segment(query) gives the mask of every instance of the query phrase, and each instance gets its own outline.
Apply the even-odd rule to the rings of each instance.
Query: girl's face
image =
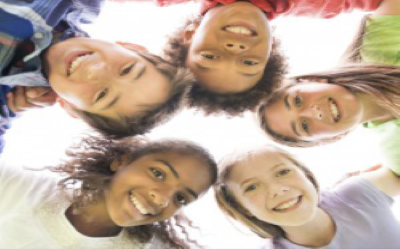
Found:
[[[105,204],[111,219],[117,226],[124,227],[136,226],[150,224],[168,219],[174,215],[183,207],[194,201],[210,187],[211,183],[211,177],[209,169],[202,160],[195,156],[185,155],[173,152],[168,152],[164,153],[156,153],[143,156],[127,165],[112,165],[110,168],[116,172],[111,180],[110,186],[105,193]]]
[[[316,141],[341,135],[354,128],[362,122],[363,112],[361,103],[357,96],[345,88],[341,86],[325,83],[308,82],[292,86],[285,91],[277,101],[265,108],[264,116],[271,130],[277,134],[297,140],[308,141]]]
[[[279,154],[264,151],[248,158],[248,159],[239,164],[234,166],[228,180],[227,185],[241,205],[253,216],[265,222],[280,226],[298,226],[304,224],[312,219],[317,211],[318,197],[318,193],[314,186],[305,175],[303,171],[286,158]]]

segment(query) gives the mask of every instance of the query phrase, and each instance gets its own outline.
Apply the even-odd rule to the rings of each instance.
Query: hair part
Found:
[[[58,186],[65,191],[71,192],[72,198],[72,204],[79,212],[79,208],[92,204],[95,204],[100,197],[108,187],[115,172],[111,171],[110,166],[115,160],[124,161],[124,163],[130,163],[140,158],[145,155],[157,153],[175,152],[184,155],[191,155],[196,157],[204,163],[204,167],[208,169],[210,176],[210,185],[215,183],[217,176],[217,166],[212,156],[203,148],[193,143],[179,140],[165,140],[150,142],[142,138],[135,137],[131,137],[118,140],[107,139],[100,137],[88,136],[79,143],[67,150],[66,154],[71,158],[56,166],[52,167],[48,167],[49,170],[67,175],[59,181]],[[147,225],[125,228],[131,238],[137,240],[141,243],[149,243],[152,239],[157,238],[170,248],[179,249],[190,248],[188,244],[199,246],[195,240],[190,239],[185,227],[188,223],[191,227],[190,221],[182,214],[173,216],[170,220],[162,221]],[[178,226],[185,239],[180,239],[175,229]],[[171,220],[175,220],[176,225],[172,225]]]
[[[287,152],[275,146],[268,146],[267,148],[260,151],[255,151],[244,154],[239,157],[231,158],[227,160],[220,165],[223,169],[219,175],[218,181],[214,186],[216,200],[219,207],[227,216],[232,218],[248,228],[262,238],[276,238],[284,236],[284,232],[281,227],[261,220],[250,214],[247,210],[236,198],[231,190],[229,189],[227,184],[230,179],[232,171],[235,167],[240,167],[240,163],[250,159],[253,155],[261,153],[276,153],[287,159],[303,171],[308,180],[313,184],[317,192],[320,190],[319,185],[313,173],[305,166]]]
[[[164,103],[159,104],[147,107],[147,110],[130,117],[122,116],[118,119],[109,118],[85,111],[78,110],[74,110],[79,117],[80,117],[92,127],[103,135],[113,138],[119,138],[146,133],[151,129],[169,120],[173,114],[181,108],[185,99],[187,92],[194,82],[193,76],[188,69],[181,68],[174,66],[158,56],[143,52],[136,52],[139,54],[155,66],[157,70],[169,80],[171,88],[168,100]]]
[[[293,147],[309,147],[327,144],[335,141],[349,132],[345,133],[340,136],[313,141],[306,141],[290,138],[277,133],[271,129],[268,123],[268,119],[264,115],[267,108],[282,98],[287,89],[295,85],[306,83],[312,81],[323,81],[327,83],[342,86],[349,90],[350,92],[355,93],[368,95],[375,103],[385,109],[396,118],[400,118],[400,67],[390,65],[362,63],[350,64],[327,71],[323,72],[304,75],[294,77],[288,80],[285,85],[276,91],[259,106],[257,113],[260,126],[271,139],[278,143]]]

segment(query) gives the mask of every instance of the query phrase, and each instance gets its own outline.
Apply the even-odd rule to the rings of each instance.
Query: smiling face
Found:
[[[309,141],[317,141],[323,139],[327,139],[339,136],[354,128],[362,122],[363,114],[362,104],[357,96],[342,86],[325,83],[305,82],[287,88],[276,101],[266,107],[263,114],[267,124],[274,133],[296,140]]]
[[[110,118],[116,119],[121,116],[133,116],[137,113],[139,114],[155,105],[162,104],[168,99],[171,87],[167,78],[155,68],[153,64],[135,52],[135,49],[139,50],[144,48],[130,44],[116,44],[88,38],[72,38],[54,45],[50,47],[44,56],[45,60],[44,68],[51,86],[61,99],[62,104],[84,111]]]
[[[210,187],[211,183],[211,177],[209,168],[202,160],[195,156],[185,155],[173,152],[164,152],[145,155],[127,165],[113,165],[111,169],[116,171],[111,181],[109,189],[105,192],[105,200],[108,213],[111,219],[117,226],[126,227],[143,225],[165,220],[170,218],[174,215],[183,207],[194,201]]]
[[[281,154],[268,151],[261,151],[251,156],[234,166],[226,183],[236,199],[251,215],[262,221],[279,226],[299,226],[311,220],[314,216],[317,210],[318,198],[318,194],[316,189],[300,168]]]
[[[184,35],[186,40],[190,45],[186,61],[186,66],[192,70],[201,85],[211,91],[224,94],[243,92],[256,85],[262,76],[269,57],[272,41],[268,21],[264,13],[257,7],[247,2],[237,2],[222,6],[214,7],[207,12],[198,27],[191,26],[187,28]]]

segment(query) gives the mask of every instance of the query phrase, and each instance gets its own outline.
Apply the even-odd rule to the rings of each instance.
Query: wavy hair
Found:
[[[210,183],[212,184],[216,181],[217,175],[217,166],[212,156],[203,148],[190,142],[175,140],[165,140],[154,142],[149,142],[142,138],[127,138],[120,140],[105,139],[100,137],[89,136],[84,139],[78,144],[67,151],[67,155],[71,158],[54,167],[48,167],[51,171],[62,173],[67,176],[60,180],[58,184],[61,189],[65,191],[72,191],[72,205],[78,209],[81,207],[96,203],[99,197],[108,186],[114,173],[110,169],[111,163],[116,160],[125,160],[128,164],[147,154],[166,152],[175,152],[184,155],[192,155],[203,161],[205,167],[207,167],[210,173]],[[125,228],[131,238],[143,243],[148,243],[155,238],[159,239],[167,248],[180,249],[190,248],[190,245],[202,248],[197,242],[188,236],[187,227],[189,226],[193,228],[190,221],[182,214],[178,214],[168,220],[157,222],[152,224]],[[185,238],[181,238],[178,234],[182,234]],[[177,226],[181,232],[176,231]],[[80,187],[76,188],[78,182]]]
[[[344,87],[353,93],[359,93],[364,94],[371,98],[375,103],[385,109],[396,118],[400,118],[400,67],[380,64],[358,63],[360,64],[350,64],[346,66],[336,68],[329,71],[298,76],[287,80],[286,84],[274,93],[259,106],[257,113],[259,124],[268,136],[276,142],[292,147],[309,147],[326,144],[337,140],[331,138],[315,141],[306,141],[290,138],[277,133],[270,128],[265,112],[266,108],[281,99],[289,87],[311,81],[320,81]]]
[[[230,179],[232,170],[236,167],[240,167],[240,163],[246,160],[256,153],[257,151],[241,155],[238,157],[225,159],[225,161],[219,166],[223,168],[220,174],[217,182],[214,186],[216,200],[219,207],[227,216],[236,220],[248,228],[262,238],[276,238],[284,236],[284,232],[279,226],[260,220],[249,213],[246,209],[236,198],[230,189],[228,188],[227,183]],[[287,159],[303,171],[308,180],[313,184],[317,192],[319,192],[319,185],[313,173],[305,166],[287,152],[274,146],[269,146],[266,151],[262,151],[262,153],[275,153],[280,155]]]

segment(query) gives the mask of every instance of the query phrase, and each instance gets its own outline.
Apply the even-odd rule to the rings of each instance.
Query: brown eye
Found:
[[[301,128],[307,133],[309,133],[309,126],[307,122],[308,121],[303,120],[301,123]]]
[[[255,185],[257,184],[252,184],[248,186],[244,189],[244,191],[245,193],[255,190],[257,186]]]
[[[244,64],[248,66],[253,66],[259,64],[257,61],[245,60],[244,59],[243,64]]]
[[[107,87],[106,89],[105,89],[99,93],[99,94],[96,99],[96,102],[100,101],[102,99],[107,95],[108,91]]]
[[[210,60],[214,60],[218,58],[216,55],[208,54],[202,54],[201,56],[206,59]]]
[[[187,205],[189,202],[185,195],[181,194],[176,194],[175,197],[176,202],[181,206]]]
[[[294,102],[297,107],[300,107],[302,103],[302,101],[299,95],[296,95],[294,98]]]
[[[288,169],[281,169],[283,170],[279,170],[276,174],[277,177],[281,177],[286,175],[290,173],[292,171]]]
[[[163,172],[160,170],[153,168],[150,169],[154,177],[161,180],[165,178],[165,176],[164,172]]]
[[[123,69],[120,74],[122,76],[130,73],[135,64],[133,64]]]

